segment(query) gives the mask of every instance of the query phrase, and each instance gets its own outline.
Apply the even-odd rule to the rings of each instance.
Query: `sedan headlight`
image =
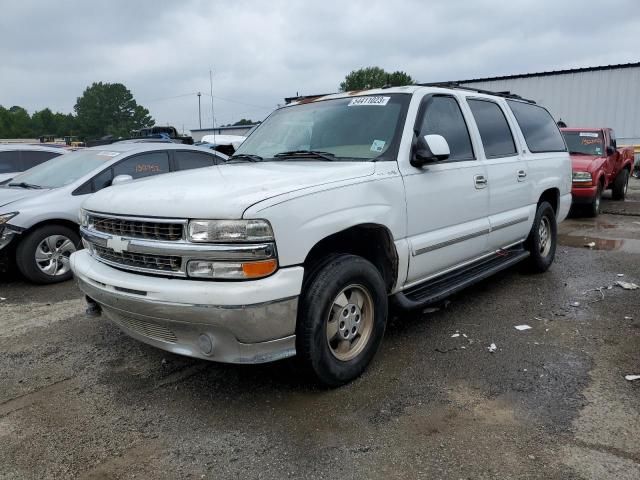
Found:
[[[591,173],[582,171],[575,171],[577,172],[573,172],[572,179],[573,183],[592,183],[592,177]]]
[[[245,242],[258,242],[273,241],[274,239],[272,228],[266,220],[191,220],[188,226],[188,240],[194,242],[222,243]]]
[[[4,225],[5,224],[11,219],[17,215],[18,215],[19,212],[11,212],[13,213],[1,214],[0,215],[0,225]]]

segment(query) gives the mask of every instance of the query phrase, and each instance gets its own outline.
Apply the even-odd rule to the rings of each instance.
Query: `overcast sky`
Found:
[[[402,0],[382,1],[316,0],[142,1],[65,1],[3,0],[0,18],[0,106],[21,105],[31,112],[48,107],[55,111],[71,112],[78,96],[94,81],[124,83],[139,103],[148,108],[158,124],[171,124],[187,130],[198,126],[197,92],[209,93],[209,69],[213,68],[214,106],[217,125],[233,122],[243,117],[260,121],[287,96],[333,92],[350,70],[376,65],[388,70],[403,70],[419,81],[441,81],[640,61],[640,0],[571,1],[567,0]],[[202,126],[211,125],[211,97],[202,95]]]

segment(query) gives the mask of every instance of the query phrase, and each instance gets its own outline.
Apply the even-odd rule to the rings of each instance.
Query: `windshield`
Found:
[[[296,157],[295,154],[275,157],[278,153],[308,151],[329,154],[334,160],[360,161],[373,160],[395,160],[408,104],[411,96],[407,94],[389,94],[383,95],[353,97],[307,103],[279,109],[270,116],[244,141],[234,154],[258,156],[265,160],[283,160]]]
[[[591,131],[562,131],[564,136],[570,153],[579,153],[588,155],[599,156],[603,155],[604,147],[603,149],[604,141],[601,132]]]
[[[47,188],[58,188],[70,184],[111,160],[115,157],[121,155],[121,152],[116,152],[101,150],[86,150],[75,152],[60,156],[30,169],[14,177],[10,184],[26,184],[38,187]]]

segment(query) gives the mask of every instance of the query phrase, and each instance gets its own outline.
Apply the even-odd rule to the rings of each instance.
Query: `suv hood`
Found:
[[[0,187],[0,207],[2,210],[0,213],[7,213],[3,207],[7,206],[24,199],[28,199],[40,196],[45,192],[50,191],[45,189],[30,189],[18,188]]]
[[[98,212],[137,216],[184,218],[237,219],[242,217],[244,211],[253,204],[273,197],[322,185],[373,175],[375,171],[375,164],[371,162],[274,161],[261,163],[239,163],[166,174],[104,189],[90,197],[82,206],[87,209]]]
[[[592,155],[572,154],[570,156],[572,164],[573,171],[590,171],[595,162],[602,159],[602,157]]]

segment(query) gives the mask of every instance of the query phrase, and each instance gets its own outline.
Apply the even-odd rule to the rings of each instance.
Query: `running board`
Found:
[[[529,252],[520,246],[509,249],[499,250],[495,255],[447,273],[397,293],[393,296],[393,300],[401,309],[410,310],[421,308],[440,301],[454,293],[482,280],[525,259],[529,256]]]

